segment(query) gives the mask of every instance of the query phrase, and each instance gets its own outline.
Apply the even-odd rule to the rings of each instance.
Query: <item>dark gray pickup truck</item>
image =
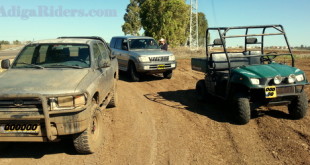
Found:
[[[25,46],[17,56],[11,66],[9,60],[3,60],[1,64],[2,68],[8,70],[0,74],[0,142],[33,142],[56,141],[64,137],[73,137],[74,146],[79,153],[93,153],[102,143],[102,134],[103,136],[102,123],[103,117],[101,111],[107,107],[114,107],[117,105],[116,84],[118,77],[118,65],[116,57],[111,54],[111,50],[104,40],[97,37],[72,38],[68,37],[66,38],[47,40],[34,42]]]
[[[133,81],[139,81],[143,74],[148,74],[163,73],[164,77],[169,79],[172,78],[172,72],[176,67],[176,63],[175,56],[170,52],[161,50],[156,41],[152,37],[130,36],[122,36],[118,37],[113,37],[110,43],[110,47],[112,48],[114,56],[116,54],[119,64],[119,69],[123,71],[127,71]]]

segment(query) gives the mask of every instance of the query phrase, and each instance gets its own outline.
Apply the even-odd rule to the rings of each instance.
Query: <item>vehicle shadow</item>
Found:
[[[177,90],[179,91],[174,91],[160,92],[156,94],[150,94],[144,95],[147,99],[173,108],[180,109],[184,109],[207,117],[212,120],[219,122],[228,123],[236,125],[240,125],[233,119],[233,111],[229,104],[222,100],[213,98],[207,99],[203,102],[200,102],[197,100],[195,90]],[[278,107],[273,107],[268,110],[259,110],[261,109],[252,110],[251,119],[267,116],[280,119],[290,119],[290,115],[276,108]]]
[[[69,155],[75,155],[77,154],[73,146],[72,141],[68,140],[64,140],[59,142],[41,143],[36,143],[28,142],[30,143],[24,142],[1,142],[0,145],[0,158],[30,158],[39,159],[46,155],[56,154],[61,153],[65,153]]]
[[[156,94],[150,94],[144,95],[146,98],[150,100],[170,107],[178,109],[184,109],[207,117],[215,121],[220,122],[226,122],[233,123],[231,119],[229,110],[230,110],[222,101],[214,99],[210,100],[206,100],[205,102],[198,102],[195,96],[195,90],[177,90],[179,91],[174,91],[160,92]]]
[[[161,75],[163,74],[152,74],[150,75],[145,75],[141,76],[139,83],[140,82],[146,82],[151,81],[162,80],[165,78]],[[124,71],[119,71],[119,80],[128,82],[132,82],[128,73]]]

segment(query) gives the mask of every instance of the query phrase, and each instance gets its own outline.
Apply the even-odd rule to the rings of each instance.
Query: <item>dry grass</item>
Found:
[[[206,49],[204,48],[199,48],[199,49],[195,51],[191,51],[189,47],[175,47],[177,48],[172,48],[168,50],[171,51],[176,57],[176,59],[189,59],[195,57],[205,57],[206,55],[205,56],[206,52]]]
[[[17,47],[24,46],[22,45],[1,45],[1,46],[0,50],[4,50]]]

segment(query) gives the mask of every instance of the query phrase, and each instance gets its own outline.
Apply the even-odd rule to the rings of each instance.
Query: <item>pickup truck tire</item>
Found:
[[[247,124],[250,120],[251,116],[251,112],[249,99],[246,94],[242,93],[235,93],[237,94],[233,97],[232,104],[234,105],[232,105],[234,112],[234,119],[237,125],[238,124]]]
[[[115,79],[114,85],[112,93],[112,97],[110,101],[107,106],[109,108],[113,108],[117,106],[118,102],[118,98],[116,89],[118,88],[116,88],[117,84],[116,86],[117,80]]]
[[[167,70],[169,71],[165,71],[163,74],[164,78],[171,79],[173,74],[173,71],[171,70]]]
[[[307,94],[303,91],[293,100],[292,101],[288,106],[288,110],[290,115],[292,119],[300,119],[304,117],[307,113],[308,105],[308,101]]]
[[[74,135],[73,138],[74,146],[77,152],[83,154],[90,154],[95,152],[97,148],[99,148],[101,146],[102,142],[102,131],[103,133],[102,127],[103,129],[102,123],[103,119],[102,116],[101,111],[97,110],[99,109],[98,104],[94,101],[93,100],[93,105],[91,111],[92,111],[91,120],[90,120],[88,128],[83,132],[79,134]]]
[[[137,71],[134,63],[132,62],[130,62],[129,65],[129,74],[132,81],[136,82],[140,81],[140,75]]]
[[[205,82],[204,80],[199,80],[196,84],[196,92],[197,100],[203,102],[201,101],[205,101],[207,96],[207,92]]]

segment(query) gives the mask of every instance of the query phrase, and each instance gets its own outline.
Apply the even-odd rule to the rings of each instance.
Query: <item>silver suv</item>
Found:
[[[119,65],[119,69],[123,71],[127,71],[131,77],[132,81],[139,81],[142,75],[145,74],[163,73],[163,77],[170,79],[172,76],[172,71],[176,68],[176,64],[175,57],[171,52],[161,50],[156,41],[151,37],[126,36],[121,36],[119,37],[113,37],[110,43],[110,47],[112,48],[112,53],[117,57]]]

